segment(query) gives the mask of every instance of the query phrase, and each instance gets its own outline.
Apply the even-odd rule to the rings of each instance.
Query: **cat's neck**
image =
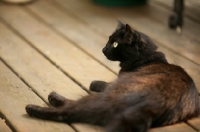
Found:
[[[142,57],[139,58],[135,60],[136,59],[132,59],[130,58],[129,60],[120,62],[120,66],[121,68],[119,73],[124,72],[129,72],[134,71],[143,66],[146,65],[153,63],[167,63],[167,59],[166,61],[165,56],[163,53],[155,51],[154,53],[148,56]]]

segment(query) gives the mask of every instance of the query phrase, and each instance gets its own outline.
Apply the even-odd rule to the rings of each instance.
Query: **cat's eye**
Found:
[[[113,46],[115,49],[118,45],[118,43],[116,42],[115,43],[114,41]]]

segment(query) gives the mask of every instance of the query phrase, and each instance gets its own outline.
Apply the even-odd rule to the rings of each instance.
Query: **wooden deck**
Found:
[[[54,91],[71,99],[76,100],[89,93],[88,86],[92,80],[101,80],[110,81],[116,78],[119,68],[117,63],[109,62],[104,56],[101,51],[107,41],[109,35],[115,30],[117,23],[116,18],[120,18],[124,22],[128,23],[134,28],[149,35],[155,42],[159,46],[159,50],[163,51],[170,63],[181,65],[193,78],[200,92],[200,2],[197,0],[191,0],[185,1],[186,6],[184,18],[185,22],[183,30],[181,34],[169,29],[167,25],[167,19],[171,12],[173,0],[150,0],[147,6],[133,7],[108,7],[95,4],[90,0],[39,0],[27,5],[15,5],[0,3],[0,132],[7,132],[14,131],[21,132],[102,132],[105,130],[97,126],[93,126],[86,124],[68,124],[42,120],[28,117],[24,109],[27,104],[37,104],[43,106],[48,106],[47,97],[50,92]],[[173,125],[164,127],[151,129],[150,132],[195,132],[200,131],[200,118],[196,118],[188,121]]]

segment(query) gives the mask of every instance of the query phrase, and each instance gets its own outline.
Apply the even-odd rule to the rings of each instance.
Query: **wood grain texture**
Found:
[[[12,132],[12,131],[6,124],[4,119],[3,121],[0,117],[0,128],[1,132]]]
[[[2,11],[7,12],[5,13],[1,13],[1,17],[7,22],[10,24],[21,34],[38,49],[58,66],[65,71],[73,78],[86,88],[88,88],[92,80],[101,80],[110,81],[116,78],[116,75],[108,70],[108,69],[101,65],[91,57],[86,54],[79,49],[70,42],[65,39],[64,39],[41,23],[39,22],[28,14],[21,8],[12,6],[12,7],[4,5],[2,5],[0,9]],[[104,72],[107,74],[102,74],[102,72]],[[46,54],[48,50],[49,54]],[[26,30],[29,29],[31,30]]]
[[[154,128],[148,131],[151,132],[197,132],[197,131],[187,125],[188,124],[182,123],[177,124],[168,126],[166,126],[158,128]]]
[[[23,132],[40,132],[44,131],[53,132],[61,132],[65,131],[74,132],[74,130],[66,124],[64,123],[60,123],[48,121],[44,121],[39,119],[31,118],[26,114],[25,107],[28,104],[35,104],[43,106],[46,106],[44,102],[24,84],[16,75],[12,72],[0,61],[0,99],[1,97],[0,104],[0,111],[5,115],[6,121],[7,121],[13,126],[16,131]]]

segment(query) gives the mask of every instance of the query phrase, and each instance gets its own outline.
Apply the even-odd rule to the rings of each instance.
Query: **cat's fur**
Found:
[[[53,92],[49,96],[49,102],[53,107],[48,108],[32,105],[27,105],[26,110],[29,115],[32,116],[44,119],[70,123],[77,122],[82,122],[105,126],[108,132],[145,132],[151,127],[167,125],[186,120],[199,114],[200,109],[198,92],[192,79],[181,67],[168,63],[163,53],[156,51],[157,47],[151,40],[151,39],[144,34],[132,29],[128,24],[123,24],[120,20],[118,27],[114,33],[110,37],[105,47],[103,48],[103,52],[108,59],[114,61],[120,61],[120,65],[121,69],[117,80],[109,83],[102,81],[93,81],[90,86],[90,89],[99,93],[88,95],[76,101],[69,100]],[[115,41],[119,44],[114,47],[113,44]]]

